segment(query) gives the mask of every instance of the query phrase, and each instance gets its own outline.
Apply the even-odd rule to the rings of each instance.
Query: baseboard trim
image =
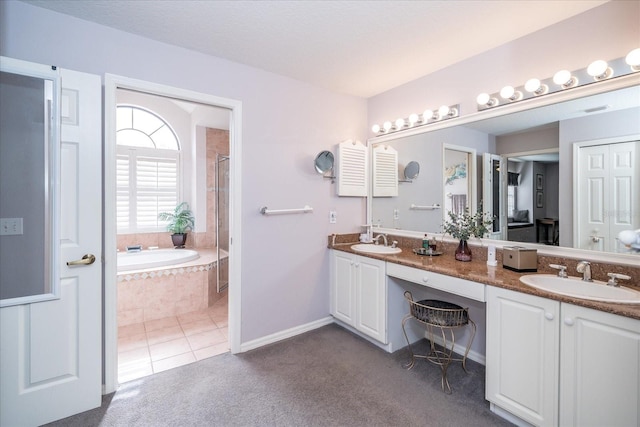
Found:
[[[308,332],[333,323],[333,317],[329,316],[319,320],[285,330],[240,344],[240,352],[245,352],[251,350],[286,339],[304,333]]]

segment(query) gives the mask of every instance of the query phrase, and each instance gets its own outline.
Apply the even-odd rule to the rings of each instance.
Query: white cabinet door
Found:
[[[333,250],[331,258],[331,293],[330,312],[334,317],[351,326],[355,326],[355,319],[356,301],[355,297],[356,287],[355,282],[356,278],[355,273],[355,265],[357,256],[349,253]]]
[[[559,334],[558,318],[560,302],[489,286],[487,293],[486,399],[499,407],[534,425],[545,426],[557,425],[558,416]]]
[[[331,269],[330,312],[335,318],[368,336],[386,344],[388,340],[386,328],[386,281],[385,262],[344,252],[333,250],[331,257]]]
[[[386,285],[385,262],[383,261],[361,257],[357,257],[355,268],[357,277],[356,286],[356,329],[373,338],[383,343],[387,344],[386,323]]]
[[[560,426],[640,426],[640,321],[608,313],[567,304],[562,304],[562,318],[561,331],[562,341],[560,391]]]

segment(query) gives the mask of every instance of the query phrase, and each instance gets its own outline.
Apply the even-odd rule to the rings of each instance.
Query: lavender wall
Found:
[[[355,232],[364,221],[365,201],[359,198],[339,198],[335,196],[335,186],[315,173],[312,161],[318,152],[326,149],[335,150],[335,145],[344,139],[366,139],[366,100],[334,93],[292,79],[122,32],[18,2],[0,2],[0,55],[101,75],[110,73],[243,101],[243,109],[242,254],[242,343],[323,318],[329,314],[329,265],[325,237],[332,232]],[[266,217],[258,213],[260,207],[266,205],[274,209],[301,207],[307,203],[314,208],[314,214]],[[338,224],[328,224],[329,209],[338,211]]]

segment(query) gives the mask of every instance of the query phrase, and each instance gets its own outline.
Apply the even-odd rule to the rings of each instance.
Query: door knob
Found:
[[[92,254],[86,254],[79,260],[72,261],[66,262],[67,266],[73,266],[90,265],[94,263],[96,259],[96,257]]]

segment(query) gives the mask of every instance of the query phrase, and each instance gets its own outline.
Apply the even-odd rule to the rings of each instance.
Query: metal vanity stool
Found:
[[[436,300],[423,300],[415,302],[410,291],[405,291],[404,295],[409,304],[410,312],[402,319],[402,327],[412,359],[404,367],[409,370],[414,366],[416,358],[424,358],[433,363],[440,366],[442,371],[442,388],[445,393],[451,394],[451,389],[447,377],[447,370],[451,361],[462,361],[463,370],[468,373],[466,366],[466,360],[476,332],[476,324],[469,318],[468,309],[452,303]],[[414,353],[405,329],[406,323],[412,319],[426,325],[430,344],[430,352],[426,355],[418,355]],[[454,329],[466,326],[471,324],[471,335],[468,341],[464,357],[460,358],[453,358],[453,350],[455,343]],[[434,343],[434,328],[439,328],[442,338],[442,349],[437,349]],[[447,338],[447,329],[449,333]]]

